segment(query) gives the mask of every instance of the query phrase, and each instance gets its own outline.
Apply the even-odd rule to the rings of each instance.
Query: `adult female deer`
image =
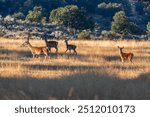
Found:
[[[58,42],[57,41],[53,41],[47,40],[45,37],[44,39],[49,51],[51,51],[51,48],[55,48],[56,49],[56,53],[58,53]]]
[[[21,45],[26,46],[30,49],[30,50],[33,56],[34,59],[36,55],[40,55],[44,54],[45,56],[45,60],[47,58],[48,54],[48,47],[46,46],[36,47],[38,46],[32,46],[29,41],[29,39],[31,36],[32,35],[28,34],[27,41],[26,41]]]
[[[73,50],[75,54],[77,54],[76,50],[77,46],[75,45],[68,44],[68,40],[66,38],[65,40],[67,51],[66,49],[65,53],[69,50],[71,54],[71,50]]]
[[[121,60],[123,63],[125,59],[128,59],[131,63],[134,55],[134,54],[130,52],[129,53],[125,53],[122,51],[124,47],[120,47],[118,46]]]

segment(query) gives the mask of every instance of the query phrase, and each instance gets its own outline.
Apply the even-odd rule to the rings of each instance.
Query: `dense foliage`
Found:
[[[94,27],[94,21],[93,23],[92,18],[90,18],[84,9],[79,9],[77,6],[73,5],[66,5],[68,6],[57,8],[59,9],[52,10],[51,15],[50,13],[50,18],[49,18],[51,21],[61,25],[61,24],[67,27],[81,30],[86,29],[93,29]]]
[[[61,7],[72,4],[77,5],[79,7],[83,7],[90,13],[94,13],[98,10],[95,10],[98,8],[99,4],[104,3],[108,4],[111,3],[117,3],[122,5],[122,7],[125,11],[126,12],[130,12],[130,6],[131,6],[130,2],[128,2],[129,0],[0,0],[0,14],[5,15],[12,14],[19,11],[25,13],[23,14],[27,14],[29,10],[32,10],[34,6],[41,6],[43,7],[45,11],[47,16],[50,11],[59,7]],[[139,0],[139,1],[143,1],[141,3],[141,6],[143,2],[148,4],[149,2],[149,0]],[[117,4],[115,5],[113,4],[114,6],[118,6]],[[130,0],[131,2],[132,0]],[[119,6],[120,8],[120,5]]]
[[[90,33],[88,32],[83,31],[79,33],[78,36],[79,39],[90,39]]]
[[[116,32],[117,33],[123,33],[128,32],[128,30],[129,22],[127,17],[123,11],[119,11],[121,12],[117,12],[113,18],[114,21],[112,23],[112,28],[111,26],[112,31]]]
[[[63,24],[64,26],[73,28],[78,29],[90,29],[88,28],[94,29],[93,24],[95,23],[93,22],[98,23],[101,28],[101,30],[109,30],[111,29],[116,31],[114,32],[120,32],[115,26],[115,20],[112,24],[111,22],[113,21],[113,17],[117,12],[122,11],[126,14],[127,19],[131,22],[128,27],[130,28],[129,32],[135,34],[141,34],[138,32],[146,32],[147,28],[146,26],[147,24],[150,20],[150,1],[148,0],[0,0],[0,13],[3,17],[10,16],[11,16],[16,19],[25,19],[32,22],[40,22],[43,24],[50,21],[54,22],[58,24]],[[74,10],[66,11],[65,6],[67,6],[70,5],[76,6],[76,9],[74,6]],[[86,23],[87,25],[84,24]]]
[[[150,22],[148,22],[147,27],[147,32],[150,37]]]
[[[26,16],[26,20],[28,20],[32,22],[41,22],[42,18],[42,8],[40,7],[34,7],[33,11],[29,11],[28,15]]]

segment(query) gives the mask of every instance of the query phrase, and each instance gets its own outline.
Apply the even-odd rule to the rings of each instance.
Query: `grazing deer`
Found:
[[[56,41],[52,41],[48,40],[45,38],[44,37],[45,41],[45,42],[47,46],[49,51],[51,51],[51,48],[55,48],[56,49],[56,53],[58,53],[58,42]]]
[[[34,59],[36,55],[40,55],[44,54],[45,56],[45,60],[47,58],[48,54],[48,47],[46,46],[36,47],[38,46],[32,46],[29,41],[29,39],[31,36],[32,35],[28,34],[27,41],[26,41],[21,45],[24,46],[28,46],[28,47],[30,50],[33,56]]]
[[[120,47],[118,46],[121,60],[123,63],[125,59],[128,59],[131,63],[134,55],[135,54],[128,52],[130,53],[125,53],[122,51],[124,47]]]
[[[69,49],[70,54],[72,49],[73,50],[75,54],[76,53],[77,54],[76,50],[77,46],[75,45],[68,44],[68,40],[67,39],[65,40],[67,51],[66,49],[65,54]]]

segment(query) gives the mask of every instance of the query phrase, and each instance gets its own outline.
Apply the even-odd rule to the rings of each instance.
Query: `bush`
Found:
[[[6,33],[4,29],[0,28],[0,37],[5,35]]]
[[[88,32],[83,31],[79,33],[78,36],[79,39],[90,39],[90,33]]]
[[[41,22],[42,18],[42,8],[40,7],[36,7],[38,6],[34,7],[33,11],[29,11],[28,15],[26,16],[26,20],[33,22]]]
[[[109,3],[107,4],[104,2],[100,4],[99,3],[98,8],[106,8],[104,9],[111,8],[122,8],[122,4],[116,3]]]
[[[147,27],[147,33],[150,37],[150,22],[148,22]]]
[[[11,16],[15,19],[24,19],[25,17],[25,15],[21,12],[17,12],[19,13],[15,13]]]
[[[105,39],[112,39],[110,40],[115,39],[121,38],[120,37],[120,35],[112,31],[105,31],[105,30],[101,32],[101,34],[104,40]]]
[[[14,17],[13,19],[10,15],[7,15],[4,19],[4,21],[8,22],[6,21],[10,22],[13,22],[14,21]]]
[[[46,21],[46,17],[43,17],[41,21],[41,22],[44,26],[47,22]]]
[[[97,11],[100,15],[107,17],[111,17],[117,12],[121,10],[122,10],[122,4],[116,3],[109,3],[107,4],[104,2],[100,4],[96,7],[98,8]]]

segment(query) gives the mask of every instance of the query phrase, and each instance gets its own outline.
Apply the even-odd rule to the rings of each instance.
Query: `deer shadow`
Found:
[[[103,56],[104,60],[111,62],[112,61],[121,61],[119,54],[118,56],[105,56],[107,55]]]
[[[98,66],[100,67],[94,66],[89,66],[75,65],[70,66],[66,65],[48,65],[36,64],[34,65],[24,65],[24,67],[28,69],[41,70],[39,69],[46,70],[66,70],[64,69],[68,70],[72,70],[70,71],[75,70],[92,70],[93,68],[93,70],[97,69],[101,69],[103,67]]]

